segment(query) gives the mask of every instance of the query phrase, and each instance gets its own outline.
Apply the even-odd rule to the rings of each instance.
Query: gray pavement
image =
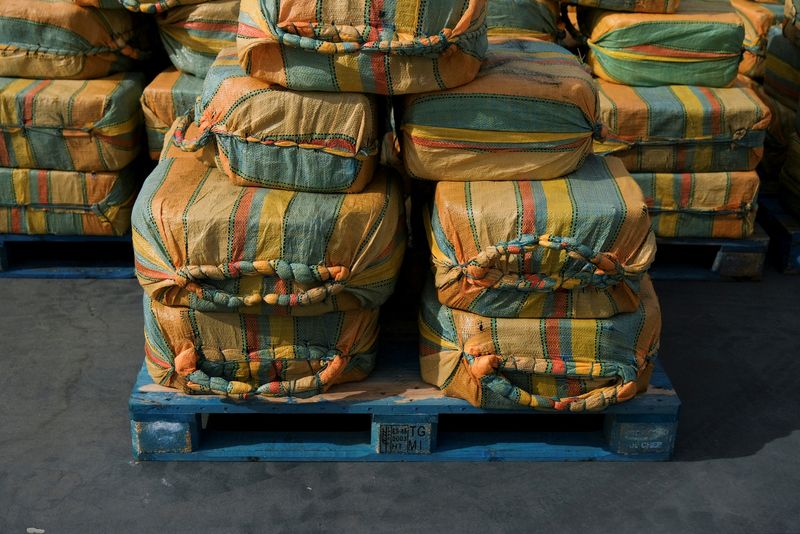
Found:
[[[659,464],[552,463],[464,464],[136,463],[131,460],[127,397],[142,359],[143,344],[140,290],[135,281],[0,280],[0,533],[25,533],[31,527],[50,533],[135,532],[257,533],[354,532],[673,532],[780,533],[800,530],[800,279],[769,273],[761,283],[657,283],[665,320],[661,357],[684,404],[674,462]]]

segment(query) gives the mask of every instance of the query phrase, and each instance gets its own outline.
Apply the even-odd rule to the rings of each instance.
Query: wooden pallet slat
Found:
[[[122,279],[135,277],[131,236],[79,236],[0,234],[0,278],[73,279],[77,278]]]
[[[282,399],[260,398],[238,401],[218,396],[192,396],[153,384],[143,365],[129,400],[133,453],[136,460],[227,461],[409,461],[580,460],[666,460],[671,457],[677,428],[680,402],[663,368],[657,364],[647,392],[598,414],[565,414],[527,410],[492,411],[476,408],[461,400],[445,397],[439,390],[420,381],[415,343],[403,342],[386,348],[373,375],[364,382],[338,385],[332,391],[311,399]],[[304,416],[353,417],[366,424],[349,429],[327,428],[317,423],[289,431],[265,423],[247,431],[212,430],[213,420],[250,416],[269,418],[285,416],[301,421]],[[510,418],[511,428],[497,431],[481,429],[481,423],[497,421],[499,415]],[[564,422],[564,428],[550,429],[553,421]],[[583,424],[602,418],[602,425]]]

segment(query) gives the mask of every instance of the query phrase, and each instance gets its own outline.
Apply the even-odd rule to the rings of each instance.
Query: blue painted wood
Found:
[[[0,234],[0,278],[72,279],[82,278],[105,279],[127,279],[135,277],[135,269],[131,261],[123,259],[110,259],[103,256],[101,249],[104,244],[132,244],[131,236],[80,236],[40,235]],[[24,253],[15,249],[14,244],[34,243],[43,248],[52,243],[73,243],[83,245],[98,246],[97,258],[82,258],[78,261],[61,257],[55,253],[46,259],[33,259],[26,257]]]
[[[651,279],[659,280],[706,281],[728,279],[742,279],[757,280],[761,278],[770,238],[761,226],[757,224],[753,236],[744,239],[678,238],[657,238],[657,245],[663,249],[670,246],[673,250],[668,260],[658,254],[650,272]],[[702,249],[715,249],[716,253],[713,260],[706,264],[696,262],[694,256]],[[680,251],[681,259],[676,261],[674,257],[676,251]]]
[[[770,236],[769,256],[774,265],[785,274],[800,274],[800,220],[783,206],[778,198],[770,197],[762,197],[759,201],[758,219]]]
[[[529,410],[486,410],[474,407],[462,400],[444,397],[440,391],[420,381],[416,343],[398,342],[384,348],[377,369],[366,382],[338,385],[334,391],[313,399],[263,399],[235,400],[224,397],[188,395],[154,385],[143,365],[129,400],[134,456],[140,460],[173,460],[368,461],[599,460],[666,460],[671,456],[680,403],[663,368],[656,364],[649,390],[628,402],[610,407],[604,413],[607,438],[602,428],[580,433],[585,414],[559,414],[574,419],[576,424],[564,432],[454,432],[442,430],[439,417],[457,414],[491,418],[497,414],[510,414],[520,417],[520,428],[529,428],[533,421],[545,421],[556,412],[533,412]],[[234,432],[193,427],[192,449],[165,451],[153,429],[173,434],[163,442],[177,446],[187,443],[184,427],[163,424],[189,421],[198,414],[264,414],[287,415],[332,414],[371,415],[371,423],[358,432],[323,431],[311,427],[309,432]],[[156,423],[144,427],[140,423]]]

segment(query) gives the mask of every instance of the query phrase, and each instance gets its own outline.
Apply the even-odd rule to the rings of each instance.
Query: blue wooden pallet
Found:
[[[655,261],[650,271],[651,278],[655,280],[700,280],[704,281],[726,279],[749,280],[757,280],[761,279],[770,242],[770,238],[761,226],[756,224],[753,236],[742,239],[683,238],[657,238],[658,250]]]
[[[800,220],[783,206],[778,198],[762,197],[759,201],[758,219],[770,236],[769,256],[774,265],[785,274],[800,274]]]
[[[656,365],[648,391],[627,402],[613,406],[599,414],[559,414],[529,410],[492,411],[475,408],[462,400],[445,397],[439,390],[420,381],[416,343],[398,342],[384,350],[374,374],[364,382],[337,386],[330,392],[312,399],[257,399],[238,401],[223,397],[186,395],[153,383],[143,365],[129,400],[133,454],[136,460],[180,461],[644,461],[669,460],[672,454],[677,428],[680,402],[662,366]],[[232,429],[223,423],[237,419],[241,427]],[[287,428],[278,423],[288,420],[294,423]]]
[[[133,278],[135,274],[131,241],[131,236],[76,236],[0,234],[0,278],[30,278],[67,279],[82,278],[115,279]],[[110,245],[114,250],[114,254],[108,254]]]

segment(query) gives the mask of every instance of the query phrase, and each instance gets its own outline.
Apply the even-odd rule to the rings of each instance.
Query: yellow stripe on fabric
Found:
[[[677,202],[674,195],[674,182],[673,175],[668,173],[656,174],[655,179],[655,198],[658,205],[665,208],[673,208],[677,207]],[[656,233],[661,236],[675,236],[677,232],[677,227],[679,218],[679,214],[675,213],[662,213],[658,215]]]
[[[138,128],[141,122],[141,119],[138,113],[134,113],[129,119],[122,123],[102,128],[98,128],[96,131],[106,136],[118,136],[133,131]]]
[[[14,135],[10,137],[11,143],[16,159],[17,165],[21,167],[32,168],[36,167],[36,163],[33,158],[27,138],[22,135]],[[56,139],[56,142],[61,142],[60,140]]]
[[[567,236],[572,235],[572,221],[561,220],[553,215],[560,213],[573,213],[574,206],[565,206],[561,205],[565,199],[571,204],[569,189],[567,180],[546,180],[541,182],[546,201],[548,216],[545,231],[548,235],[563,236]],[[566,252],[562,250],[558,253],[546,254],[545,259],[542,263],[541,271],[547,273],[552,273],[559,272],[566,257]]]
[[[598,351],[597,328],[576,328],[572,327],[571,332],[572,343],[571,352],[574,361],[585,363],[579,367],[589,366],[596,361],[596,356],[599,356]],[[579,374],[588,374],[586,371],[582,372],[578,371]],[[588,354],[592,357],[587,358]]]
[[[47,229],[46,212],[37,210],[26,210],[26,216],[28,228],[28,232],[32,234],[42,234],[47,233]]]
[[[405,124],[402,129],[412,136],[427,139],[435,140],[446,139],[485,143],[492,143],[502,139],[503,144],[520,143],[530,143],[572,140],[582,135],[589,137],[591,132],[546,133],[524,132],[511,132],[484,130],[458,129],[454,128],[422,126],[411,124]]]
[[[269,327],[269,336],[271,340],[295,340],[294,320],[289,320],[285,315],[270,315],[268,319]],[[294,352],[293,347],[281,344],[273,350],[275,358],[294,358]]]
[[[673,86],[672,91],[681,102],[685,110],[686,119],[685,136],[688,138],[698,138],[704,136],[704,118],[706,114],[702,103],[699,99],[688,86]]]
[[[16,125],[20,123],[18,112],[17,98],[5,98],[0,101],[0,123],[7,125]],[[4,87],[3,92],[7,95],[17,95],[26,87],[30,85],[32,81],[28,79],[17,79]]]
[[[537,292],[531,292],[527,297],[520,309],[519,314],[520,316],[531,317],[540,317],[545,315],[545,311],[544,307],[547,299],[542,298],[542,294]]]
[[[432,258],[435,263],[450,263],[448,256],[443,252],[436,241],[431,222],[430,215],[426,212],[423,218],[424,225],[428,243],[431,250]]]
[[[284,235],[283,222],[283,217],[279,218],[269,214],[279,213],[286,214],[289,204],[296,193],[291,191],[277,190],[273,189],[268,192],[262,206],[261,212],[259,215],[259,221],[268,221],[272,224],[280,224],[280,226],[273,228],[269,228],[268,232],[264,227],[259,227],[258,238],[256,249],[258,252],[258,259],[272,260],[281,257],[281,240],[275,237]]]
[[[730,53],[719,53],[712,57],[681,58],[664,55],[654,55],[626,52],[608,49],[599,45],[589,42],[590,48],[594,49],[607,56],[614,59],[622,59],[636,61],[649,61],[679,63],[698,63],[712,61],[728,60],[739,55]]]
[[[440,347],[444,350],[455,351],[461,351],[461,348],[456,344],[442,337],[424,322],[420,320],[419,326],[419,330],[421,338],[431,343],[432,345]]]
[[[27,169],[12,169],[12,181],[15,193],[15,197],[18,204],[25,204],[30,202],[30,186],[29,173]]]
[[[387,281],[394,277],[394,273],[398,272],[404,256],[404,245],[392,246],[391,258],[377,266],[371,267],[352,277],[350,281],[351,285],[356,286],[364,286]]]
[[[400,33],[416,34],[417,19],[420,7],[420,0],[395,0],[395,30]]]

